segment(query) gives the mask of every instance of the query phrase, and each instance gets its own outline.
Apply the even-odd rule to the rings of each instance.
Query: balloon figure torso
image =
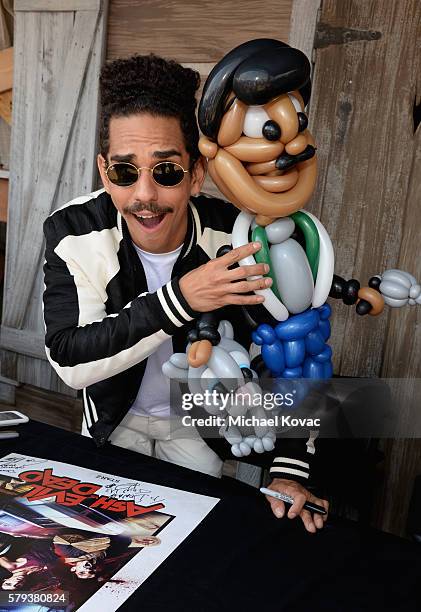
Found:
[[[259,241],[263,246],[256,256],[257,263],[267,263],[270,267],[268,274],[273,282],[271,289],[264,290],[266,311],[279,323],[272,325],[266,322],[259,324],[252,334],[253,341],[261,347],[261,355],[272,376],[287,378],[329,378],[332,374],[332,352],[327,342],[330,336],[330,307],[325,301],[331,288],[333,269],[333,250],[328,234],[320,222],[310,213],[299,211],[262,227],[257,224],[253,215],[241,211],[233,229],[233,246],[237,247],[249,242],[250,231],[252,241]],[[251,262],[242,260],[242,265]]]

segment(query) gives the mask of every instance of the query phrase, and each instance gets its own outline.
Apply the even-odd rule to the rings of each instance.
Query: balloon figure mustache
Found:
[[[305,108],[311,93],[310,66],[308,59],[302,52],[280,41],[269,39],[257,39],[242,44],[231,51],[213,68],[205,84],[198,112],[199,125],[203,134],[199,142],[199,149],[208,160],[209,174],[218,188],[240,211],[232,230],[232,248],[257,240],[262,246],[259,252],[240,261],[240,266],[266,262],[273,282],[271,288],[255,291],[266,298],[262,305],[247,308],[248,319],[253,327],[252,339],[261,349],[261,358],[273,377],[327,379],[332,376],[332,352],[329,346],[331,308],[326,302],[327,298],[341,299],[345,305],[355,305],[358,315],[379,315],[383,310],[385,303],[392,307],[421,304],[421,286],[411,274],[398,270],[388,270],[372,277],[363,288],[357,279],[346,280],[334,274],[334,250],[328,233],[319,219],[304,209],[315,190],[317,174],[317,154],[315,142],[309,130]],[[212,344],[198,323],[197,340],[206,354]],[[193,361],[199,347],[193,342],[190,350]]]

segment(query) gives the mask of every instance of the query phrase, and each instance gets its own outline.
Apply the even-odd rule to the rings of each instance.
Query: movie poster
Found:
[[[66,464],[12,453],[0,460],[0,610],[45,611],[52,609],[68,612],[75,610],[92,611],[104,610],[111,612],[119,607],[196,527],[217,503],[218,499],[144,482],[130,480]]]

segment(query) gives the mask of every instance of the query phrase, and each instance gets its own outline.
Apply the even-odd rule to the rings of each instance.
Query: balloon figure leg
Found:
[[[292,315],[285,321],[280,322],[274,327],[266,323],[260,324],[252,334],[252,339],[256,344],[261,346],[261,353],[263,361],[273,377],[296,379],[300,378],[323,379],[331,378],[333,372],[331,347],[327,344],[331,331],[329,318],[331,314],[331,308],[327,303],[318,308],[310,309],[296,315]]]

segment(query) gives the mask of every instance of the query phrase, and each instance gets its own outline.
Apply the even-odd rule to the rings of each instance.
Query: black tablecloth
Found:
[[[109,445],[99,451],[90,439],[32,421],[19,427],[20,439],[0,441],[1,456],[14,452],[65,462],[95,470],[217,497],[222,499],[194,531],[123,605],[122,610],[203,612],[228,610],[232,612],[278,610],[291,612],[384,610],[421,611],[421,546],[381,532],[361,527],[352,522],[331,517],[323,530],[315,535],[307,533],[299,520],[275,519],[264,497],[255,489],[229,478],[218,479]]]

